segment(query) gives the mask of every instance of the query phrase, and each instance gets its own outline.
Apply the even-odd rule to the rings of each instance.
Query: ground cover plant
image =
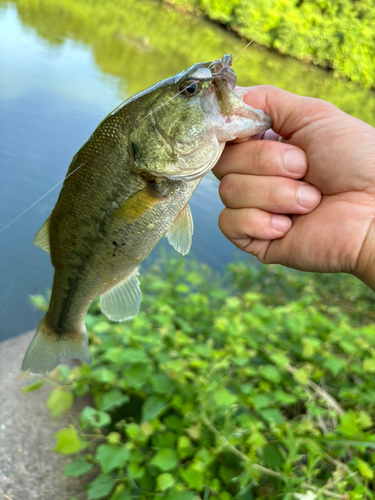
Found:
[[[62,365],[54,375],[59,380],[46,402],[55,418],[71,407],[74,399],[84,395],[92,395],[92,403],[84,408],[77,423],[57,432],[55,451],[72,457],[72,461],[66,467],[64,475],[83,478],[87,490],[76,498],[121,500],[140,499],[188,500],[315,499],[374,499],[375,435],[375,330],[372,293],[350,276],[322,276],[286,271],[276,266],[254,267],[249,261],[231,264],[225,277],[214,276],[208,267],[185,259],[164,259],[146,273],[142,281],[144,301],[138,318],[126,323],[111,323],[94,304],[87,319],[94,364],[70,369]],[[45,308],[45,300],[38,295],[33,301]],[[34,382],[29,389],[36,388],[40,383]]]

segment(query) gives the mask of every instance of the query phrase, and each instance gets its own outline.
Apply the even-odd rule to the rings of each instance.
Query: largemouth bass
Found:
[[[122,321],[135,317],[140,310],[141,294],[138,276],[138,267],[165,234],[170,244],[183,255],[189,251],[193,232],[193,222],[188,202],[204,175],[211,170],[218,160],[227,141],[256,134],[270,128],[272,120],[262,112],[243,103],[244,90],[235,89],[236,75],[231,68],[232,58],[227,54],[221,60],[196,64],[182,72],[157,84],[127,100],[107,116],[73,158],[54,209],[35,237],[35,244],[49,252],[55,272],[49,309],[39,325],[23,361],[22,370],[37,373],[50,372],[60,363],[60,356],[77,358],[87,363],[91,361],[85,325],[85,316],[92,301],[99,295],[102,311],[113,321]]]

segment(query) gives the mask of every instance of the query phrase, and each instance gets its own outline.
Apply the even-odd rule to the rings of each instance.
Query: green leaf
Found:
[[[169,473],[163,473],[156,478],[156,487],[157,491],[165,491],[170,488],[175,484],[175,480],[173,475]]]
[[[110,500],[131,500],[131,492],[132,491],[123,489],[124,490],[115,491],[111,497]]]
[[[103,395],[100,402],[99,409],[107,411],[115,407],[119,407],[126,403],[128,403],[130,400],[129,396],[125,394],[119,389],[115,388],[108,392]]]
[[[266,466],[273,469],[279,469],[282,465],[284,461],[284,460],[281,454],[277,445],[271,444],[267,444],[263,449],[263,456],[265,463]]]
[[[126,463],[130,456],[130,451],[126,448],[124,446],[120,446],[103,444],[97,448],[96,457],[99,463],[104,474],[106,474],[114,469],[121,469]]]
[[[121,358],[123,362],[129,362],[134,364],[137,363],[148,363],[149,361],[147,355],[144,350],[137,349],[133,348],[125,348],[122,353]]]
[[[129,464],[128,469],[128,473],[130,478],[134,480],[142,478],[145,472],[145,468],[134,462],[133,462]]]
[[[276,409],[272,408],[268,408],[270,409],[265,409],[259,410],[259,414],[266,420],[277,425],[281,424],[284,422],[284,418],[280,411]]]
[[[278,366],[282,368],[285,366],[285,365],[290,364],[290,360],[285,354],[281,353],[278,353],[270,355],[270,359]]]
[[[219,406],[228,407],[237,402],[237,397],[225,388],[222,388],[215,392],[213,396],[214,402]]]
[[[26,393],[37,390],[38,389],[44,384],[43,380],[36,380],[22,388],[22,393]]]
[[[368,479],[372,479],[374,476],[374,469],[366,462],[358,458],[357,460],[358,462],[358,469],[362,476]]]
[[[293,371],[293,377],[297,383],[304,385],[307,385],[309,381],[309,375],[307,371],[302,368],[301,369],[297,369],[294,373]]]
[[[58,386],[57,388],[52,391],[51,392],[47,400],[47,406],[50,410],[53,416],[56,417],[69,410],[72,406],[74,399],[73,395],[70,391],[66,391]]]
[[[204,469],[205,469],[213,462],[214,458],[213,454],[206,448],[202,446],[197,452],[194,457],[194,465],[198,466],[199,464],[203,465]]]
[[[236,476],[236,472],[233,468],[223,465],[221,467],[220,465],[219,474],[220,478],[224,481],[225,484],[230,484]]]
[[[194,447],[192,441],[186,436],[181,436],[178,438],[177,447],[177,452],[180,459],[184,459],[193,455],[194,451]]]
[[[157,448],[169,448],[174,449],[176,444],[177,438],[176,434],[171,431],[168,431],[164,432],[155,434],[152,440],[152,444]]]
[[[108,434],[107,438],[107,442],[110,444],[120,444],[121,442],[121,434],[120,434],[117,432],[112,432]]]
[[[87,496],[88,500],[94,500],[104,498],[109,495],[115,486],[115,482],[113,478],[107,475],[101,474],[88,485]]]
[[[141,430],[139,425],[133,422],[126,425],[126,433],[131,439],[135,440]]]
[[[374,373],[375,371],[375,359],[373,358],[368,358],[363,361],[363,370],[366,372]]]
[[[158,395],[152,395],[147,398],[142,407],[142,422],[147,421],[152,419],[160,415],[163,410],[167,408],[168,404],[164,398]]]
[[[372,427],[373,424],[371,416],[366,412],[364,411],[360,411],[357,420],[357,422],[362,429],[365,429],[369,427]]]
[[[170,394],[173,390],[175,388],[175,384],[173,380],[165,373],[164,372],[160,372],[152,376],[151,382],[155,390],[155,392],[160,393]]]
[[[202,471],[198,470],[192,466],[190,466],[186,469],[181,469],[179,473],[182,480],[191,488],[195,490],[200,491],[203,489],[204,480]]]
[[[164,500],[193,500],[196,498],[194,493],[186,490],[181,490],[173,489],[168,492],[164,498]]]
[[[175,450],[165,448],[157,452],[154,458],[149,462],[156,466],[163,471],[168,471],[173,469],[177,467],[178,463],[178,459]]]
[[[341,431],[344,435],[349,436],[353,436],[357,435],[359,430],[357,424],[357,418],[355,412],[352,410],[348,410],[345,414],[341,415],[340,416],[340,423],[337,429]]]
[[[103,411],[87,406],[82,411],[80,419],[80,423],[83,429],[85,429],[90,426],[98,428],[103,427],[111,423],[111,418],[109,414]]]
[[[148,366],[141,364],[134,364],[127,369],[124,374],[124,379],[129,387],[136,389],[141,389],[148,380],[149,378],[149,371]]]
[[[323,364],[323,366],[329,370],[334,376],[336,376],[343,371],[346,365],[346,361],[344,359],[336,358],[330,358],[326,360],[325,360]]]
[[[116,372],[107,368],[99,368],[97,369],[92,371],[91,374],[92,378],[100,382],[107,383],[113,383],[117,380],[117,376]]]
[[[91,470],[94,466],[94,464],[90,462],[87,461],[85,457],[80,457],[75,460],[69,464],[65,466],[64,472],[63,475],[65,476],[69,476],[77,478],[85,474]]]
[[[266,379],[272,382],[279,383],[281,380],[281,375],[279,370],[274,366],[270,365],[267,365],[263,367],[261,371],[261,375]]]
[[[98,321],[92,326],[92,330],[96,333],[103,333],[109,330],[110,325],[108,321]]]
[[[59,452],[64,455],[72,454],[77,452],[81,449],[83,445],[78,434],[76,430],[73,426],[69,426],[71,427],[63,429],[56,433],[57,441],[55,449],[53,450]]]
[[[258,394],[251,397],[251,401],[253,404],[255,409],[258,410],[263,408],[267,408],[271,403],[273,399],[269,396],[265,394]]]

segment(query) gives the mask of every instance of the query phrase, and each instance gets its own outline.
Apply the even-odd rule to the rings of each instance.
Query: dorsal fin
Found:
[[[177,251],[183,255],[185,255],[189,252],[191,245],[192,241],[193,227],[193,220],[190,208],[188,203],[181,211],[176,218],[173,224],[169,229],[166,235],[171,246]]]
[[[48,217],[42,226],[37,233],[34,239],[34,244],[42,249],[48,253],[50,253],[50,217]]]
[[[102,312],[114,321],[122,321],[134,318],[139,312],[142,296],[140,288],[140,284],[138,278],[139,272],[137,267],[131,275],[104,294],[100,296],[100,304]]]

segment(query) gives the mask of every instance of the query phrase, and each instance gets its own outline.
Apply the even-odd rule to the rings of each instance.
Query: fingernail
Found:
[[[277,231],[284,232],[291,228],[292,222],[288,217],[280,215],[273,215],[271,221],[273,228],[277,230]]]
[[[297,200],[300,205],[305,208],[313,208],[319,203],[320,199],[320,194],[318,190],[312,186],[306,185],[302,185],[298,188],[297,195]]]
[[[302,151],[298,149],[288,149],[284,154],[284,169],[289,172],[295,174],[300,173],[304,173],[307,167],[307,159],[306,154]]]

